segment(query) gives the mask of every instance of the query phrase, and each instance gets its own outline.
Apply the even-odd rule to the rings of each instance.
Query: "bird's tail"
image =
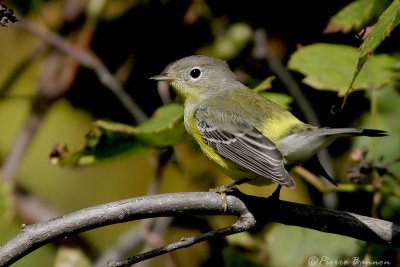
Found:
[[[386,131],[374,129],[370,129],[352,128],[322,128],[320,129],[324,129],[324,134],[329,135],[334,135],[338,134],[340,135],[359,136],[379,137],[380,137],[388,135]]]

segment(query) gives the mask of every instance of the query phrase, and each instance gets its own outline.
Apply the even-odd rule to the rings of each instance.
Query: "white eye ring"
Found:
[[[192,80],[197,80],[202,76],[202,72],[201,68],[197,67],[193,67],[195,68],[192,68],[189,74]]]

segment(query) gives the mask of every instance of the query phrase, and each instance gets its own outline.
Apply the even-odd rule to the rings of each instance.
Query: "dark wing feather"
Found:
[[[198,128],[202,132],[204,140],[222,156],[259,175],[273,180],[281,184],[293,188],[295,184],[293,180],[284,168],[284,157],[274,143],[255,128],[249,124],[244,122],[228,124],[225,120],[223,123],[218,123],[209,116],[204,116],[201,111],[195,113],[196,120]]]

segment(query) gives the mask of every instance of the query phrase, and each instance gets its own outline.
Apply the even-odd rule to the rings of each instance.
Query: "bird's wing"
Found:
[[[295,185],[293,180],[284,168],[284,157],[280,151],[273,142],[250,124],[242,120],[233,120],[229,123],[229,115],[224,118],[212,115],[204,109],[199,109],[195,112],[195,116],[198,129],[202,132],[202,135],[206,143],[212,147],[222,156],[259,175],[273,180],[292,189]]]

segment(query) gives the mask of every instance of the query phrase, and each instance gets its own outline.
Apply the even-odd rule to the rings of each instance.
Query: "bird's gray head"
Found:
[[[237,79],[234,73],[230,69],[225,61],[211,57],[198,55],[194,55],[180,59],[168,65],[162,74],[153,77],[150,79],[169,82],[175,90],[184,100],[188,100],[192,98],[198,100],[218,91],[243,86]]]

